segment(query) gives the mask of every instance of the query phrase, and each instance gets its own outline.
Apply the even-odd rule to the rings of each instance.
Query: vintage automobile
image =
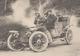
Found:
[[[29,48],[34,51],[39,52],[46,50],[46,49],[50,43],[48,36],[44,31],[38,30],[38,29],[43,26],[37,27],[38,26],[34,27],[30,27],[26,29],[28,29],[28,31],[25,31],[21,32],[13,30],[9,31],[10,34],[7,40],[7,44],[8,48],[14,51],[18,51],[22,50],[27,47],[31,47]],[[52,37],[53,42],[57,39],[61,38],[62,40],[60,41],[63,41],[67,44],[71,44],[72,36],[72,30],[70,28],[71,24],[70,26],[70,19],[67,17],[59,18],[58,16],[56,23],[55,24],[55,28],[53,29],[53,33],[50,34],[54,35]],[[34,30],[30,30],[33,29],[34,28]]]

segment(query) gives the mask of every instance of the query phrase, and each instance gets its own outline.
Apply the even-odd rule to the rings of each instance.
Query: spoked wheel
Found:
[[[36,32],[34,32],[29,39],[29,45],[32,50],[38,52],[44,51],[47,47],[48,45],[48,39],[46,34],[42,32],[38,31]]]
[[[23,49],[23,46],[19,39],[19,35],[11,34],[10,34],[7,40],[7,44],[8,48],[14,51],[19,51]]]
[[[66,44],[71,44],[72,36],[72,30],[68,29],[70,30],[67,30],[65,38]]]

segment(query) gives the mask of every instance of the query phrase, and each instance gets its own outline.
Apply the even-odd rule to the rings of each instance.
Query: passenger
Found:
[[[57,19],[56,16],[55,17],[52,13],[52,10],[51,10],[47,11],[47,13],[45,14],[46,20],[46,27],[48,31],[47,32],[48,36],[50,40],[51,43],[53,41],[51,40],[53,36],[52,32],[53,33],[54,26],[55,28],[55,23]]]

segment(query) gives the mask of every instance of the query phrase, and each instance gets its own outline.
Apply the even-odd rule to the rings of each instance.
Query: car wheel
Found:
[[[29,45],[32,50],[38,52],[44,51],[47,47],[48,45],[48,39],[46,34],[42,32],[38,31],[36,32],[34,32],[29,39]]]
[[[19,36],[14,34],[10,34],[7,40],[7,44],[8,48],[14,51],[19,51],[23,49],[23,47],[20,41],[19,40]]]
[[[70,30],[67,30],[66,34],[65,39],[66,44],[71,44],[72,36],[72,30],[68,29]]]

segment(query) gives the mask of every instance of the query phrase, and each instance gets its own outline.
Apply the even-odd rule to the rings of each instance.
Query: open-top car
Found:
[[[13,30],[8,32],[10,32],[10,34],[7,40],[7,44],[8,48],[15,51],[20,50],[22,50],[26,47],[30,47],[31,50],[39,52],[46,50],[46,49],[50,43],[49,39],[47,34],[45,33],[43,28],[45,27],[43,26],[38,26],[40,27],[37,26],[35,27],[26,28],[30,30],[27,31],[21,32]],[[72,30],[70,28],[71,24],[70,26],[70,19],[68,17],[65,17],[61,18],[57,18],[57,20],[56,20],[54,28],[52,32],[51,32],[53,43],[55,40],[60,38],[64,40],[65,43],[66,41],[66,44],[71,44],[72,36]],[[34,30],[32,30],[30,29],[34,28]]]

